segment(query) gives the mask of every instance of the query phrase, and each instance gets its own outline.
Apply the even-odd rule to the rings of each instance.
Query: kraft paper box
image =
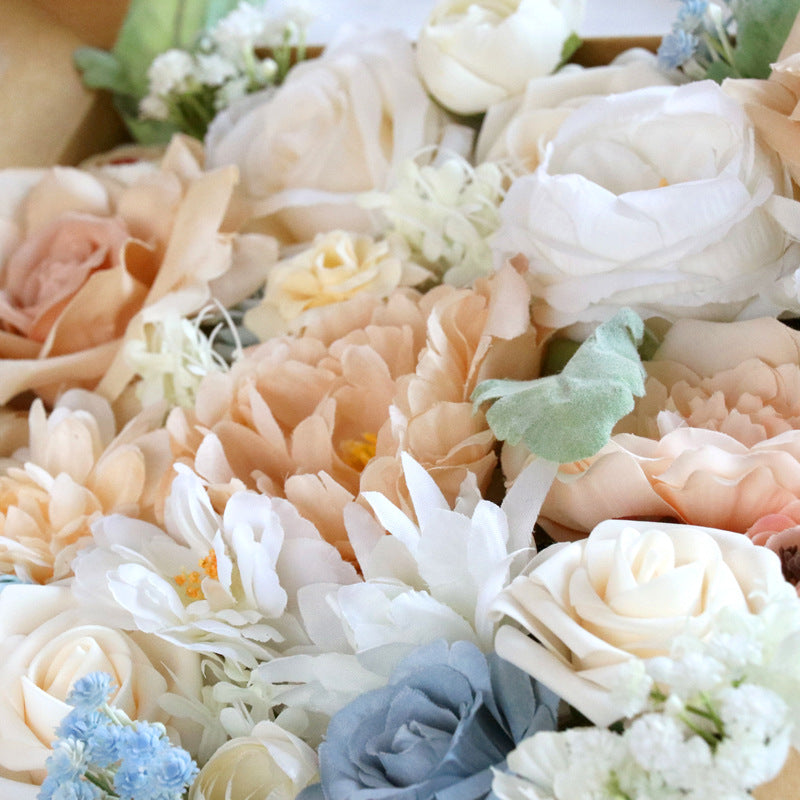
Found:
[[[72,164],[126,141],[125,129],[113,110],[109,95],[86,91],[72,63],[72,52],[85,44],[106,48],[111,47],[130,0],[0,0],[0,167],[45,166],[55,164]],[[636,46],[656,50],[659,40],[655,37],[589,38],[573,58],[587,67],[607,63],[625,49]],[[800,756],[794,751],[780,776],[755,792],[756,800],[786,800],[800,796]]]

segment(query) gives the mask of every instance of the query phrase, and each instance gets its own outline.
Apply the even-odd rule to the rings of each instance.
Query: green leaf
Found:
[[[770,64],[775,62],[800,9],[800,0],[741,0],[736,6],[736,26],[735,67],[743,78],[768,78],[771,70]]]
[[[487,412],[487,420],[498,439],[514,444],[523,441],[534,454],[552,461],[567,463],[591,456],[607,443],[614,425],[634,408],[634,396],[644,395],[644,371],[637,349],[644,337],[643,321],[631,309],[623,309],[610,320],[598,326],[593,335],[580,345],[561,373],[529,381],[487,380],[478,385],[471,398],[476,409],[485,401],[496,401]]]
[[[82,73],[84,83],[91,89],[104,89],[116,92],[125,92],[128,88],[124,70],[116,57],[112,53],[92,47],[84,47],[76,50],[73,55],[75,65]]]
[[[736,78],[740,76],[736,69],[725,62],[721,61],[716,61],[711,64],[706,73],[706,77],[720,84],[727,78]]]
[[[556,71],[566,64],[573,55],[583,43],[583,41],[576,32],[572,32],[565,41],[562,47],[560,62],[556,68]]]

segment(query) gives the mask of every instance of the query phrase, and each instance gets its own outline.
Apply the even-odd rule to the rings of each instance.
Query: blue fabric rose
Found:
[[[487,657],[469,641],[449,645],[442,640],[418,648],[397,666],[388,685],[361,695],[331,718],[325,741],[319,747],[321,783],[302,791],[297,800],[477,800],[488,796],[492,784],[491,767],[502,767],[508,754],[521,740],[540,730],[555,730],[558,697],[517,668],[493,654]]]

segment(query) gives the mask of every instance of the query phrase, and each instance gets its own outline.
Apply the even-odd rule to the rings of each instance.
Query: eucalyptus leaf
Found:
[[[776,61],[800,8],[800,0],[740,0],[735,6],[736,31],[735,66],[741,77],[768,79],[771,69],[771,64]]]
[[[83,82],[91,89],[106,89],[116,92],[125,92],[129,91],[128,81],[123,67],[115,55],[107,51],[91,47],[84,47],[76,50],[73,55],[75,65],[82,72]]]
[[[567,463],[591,456],[607,443],[615,424],[634,408],[634,396],[643,396],[645,374],[637,349],[644,339],[643,321],[630,309],[622,309],[609,321],[600,325],[588,339],[580,345],[561,373],[529,381],[487,380],[478,385],[471,398],[476,409],[485,402],[495,400],[485,416],[496,437],[513,445],[523,441],[533,454],[552,461]]]

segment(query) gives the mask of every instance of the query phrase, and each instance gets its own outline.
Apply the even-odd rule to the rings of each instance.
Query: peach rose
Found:
[[[197,146],[177,137],[158,164],[146,161],[84,169],[57,167],[47,170],[4,170],[0,176],[0,403],[28,389],[50,401],[62,390],[73,386],[96,389],[113,400],[134,374],[121,355],[123,340],[139,329],[149,314],[158,315],[166,306],[188,316],[216,297],[226,306],[244,298],[262,282],[266,267],[276,259],[276,243],[269,237],[236,235],[227,230],[225,219],[237,178],[235,168],[203,173],[198,160]]]
[[[463,481],[471,471],[485,490],[496,462],[494,436],[482,415],[473,415],[469,397],[477,381],[494,376],[532,377],[538,371],[540,336],[530,323],[526,282],[509,266],[469,290],[440,286],[425,295],[398,289],[385,301],[359,298],[323,308],[300,336],[276,338],[249,350],[227,375],[208,376],[200,386],[195,412],[173,411],[168,421],[178,456],[189,461],[199,474],[215,485],[237,480],[272,495],[283,495],[347,556],[353,557],[341,517],[344,506],[365,489],[378,490],[407,508],[399,452],[404,449],[429,470],[451,503]]]
[[[562,466],[544,505],[542,524],[554,537],[567,538],[584,535],[601,520],[611,518],[673,518],[687,523],[744,532],[766,514],[785,512],[800,500],[800,334],[772,318],[729,323],[682,320],[673,325],[653,359],[645,364],[648,375],[646,393],[629,416],[620,420],[608,444],[590,459]]]
[[[154,520],[156,504],[161,496],[159,485],[172,463],[168,434],[161,427],[164,409],[156,405],[141,413],[118,432],[111,407],[104,398],[83,390],[73,389],[63,395],[48,416],[40,399],[35,400],[28,416],[26,441],[0,469],[0,574],[12,574],[41,583],[62,579],[71,574],[70,562],[79,548],[92,541],[90,526],[101,515],[117,512]]]
[[[200,662],[196,654],[142,633],[125,633],[105,626],[87,610],[79,606],[67,587],[18,584],[5,587],[0,594],[0,721],[0,789],[5,797],[32,800],[46,773],[45,762],[50,752],[56,726],[70,709],[65,700],[74,681],[90,672],[101,670],[111,674],[117,688],[110,705],[120,708],[131,718],[165,723],[173,737],[189,750],[197,746],[199,732],[193,723],[186,725],[171,717],[159,707],[159,700],[167,691],[198,697],[201,684]]]
[[[755,544],[764,546],[776,553],[780,557],[783,574],[786,580],[795,586],[800,596],[800,525],[796,519],[785,514],[769,514],[756,521],[745,533]],[[793,508],[797,517],[800,508]]]

